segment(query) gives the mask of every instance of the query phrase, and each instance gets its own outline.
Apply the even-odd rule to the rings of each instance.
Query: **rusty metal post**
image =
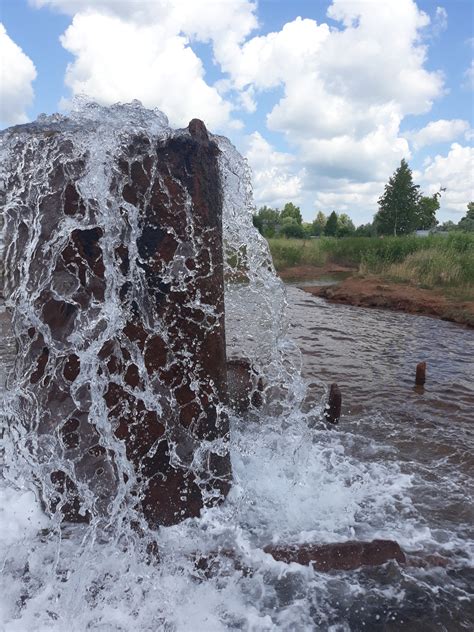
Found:
[[[157,136],[138,131],[130,133],[104,168],[105,179],[100,171],[90,180],[91,160],[83,135],[80,143],[75,134],[93,134],[90,129],[37,122],[16,128],[12,142],[12,172],[7,181],[7,237],[12,243],[6,260],[9,297],[20,355],[17,368],[17,383],[35,404],[28,418],[37,420],[33,429],[39,438],[36,456],[50,485],[45,503],[51,512],[58,510],[67,520],[88,521],[93,513],[106,514],[117,488],[130,477],[118,466],[124,452],[136,480],[129,493],[151,525],[169,525],[199,514],[204,505],[220,502],[229,491],[231,474],[228,450],[228,419],[221,409],[227,397],[225,344],[221,185],[217,159],[219,150],[200,120],[192,120],[187,130]],[[97,502],[84,508],[84,487],[94,494]],[[26,262],[23,253],[34,242],[34,252]],[[117,310],[112,325],[110,310]],[[109,187],[104,201],[103,186]]]

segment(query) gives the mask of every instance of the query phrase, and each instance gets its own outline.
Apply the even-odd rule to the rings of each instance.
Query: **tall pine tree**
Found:
[[[413,184],[412,173],[407,162],[402,158],[400,166],[395,172],[385,187],[384,193],[378,201],[379,209],[374,219],[378,234],[395,235],[399,235],[411,233],[417,228],[418,212],[418,208],[420,196],[419,186]]]

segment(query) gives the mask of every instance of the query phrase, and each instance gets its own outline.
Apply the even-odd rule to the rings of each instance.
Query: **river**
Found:
[[[402,543],[406,550],[445,555],[449,562],[447,569],[406,570],[390,569],[391,576],[380,570],[365,573],[368,585],[362,612],[358,600],[350,604],[348,616],[351,630],[376,629],[411,630],[458,630],[474,628],[472,589],[474,577],[472,566],[474,512],[472,490],[474,467],[474,336],[472,331],[437,319],[381,310],[330,304],[295,287],[288,287],[290,334],[303,353],[303,375],[312,382],[315,399],[329,383],[338,382],[343,394],[342,420],[336,432],[342,435],[349,452],[359,459],[375,462],[392,463],[411,481],[400,495],[392,515],[363,514],[360,524],[353,525],[356,535],[362,538],[381,526],[386,534]],[[374,595],[386,581],[403,596],[398,606]],[[374,625],[373,612],[393,607],[394,626],[385,627]],[[427,361],[427,379],[424,389],[414,387],[416,363]]]
[[[473,374],[474,342],[472,331],[434,319],[384,311],[329,304],[294,287],[287,286],[289,334],[302,353],[302,373],[309,386],[301,414],[296,412],[284,422],[270,417],[233,419],[232,456],[235,484],[224,506],[206,511],[201,518],[159,531],[160,564],[139,558],[139,544],[119,538],[109,542],[79,526],[63,529],[59,537],[43,515],[32,493],[14,481],[0,486],[2,531],[0,542],[1,569],[0,630],[7,632],[119,631],[222,632],[226,630],[307,632],[404,632],[473,630],[472,588],[474,581],[472,566]],[[275,562],[260,549],[267,542],[329,542],[376,538],[394,539],[425,566],[388,564],[351,572],[320,573],[304,567]],[[236,550],[251,570],[235,568],[225,556],[205,576],[189,561],[190,551],[208,551],[217,548]],[[343,414],[338,427],[326,428],[319,418],[319,406],[331,382],[338,382],[343,394]],[[419,361],[427,361],[427,380],[424,390],[414,390],[414,368]]]

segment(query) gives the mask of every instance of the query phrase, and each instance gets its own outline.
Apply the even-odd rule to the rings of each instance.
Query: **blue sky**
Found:
[[[138,98],[148,107],[162,108],[174,126],[184,126],[195,115],[203,119],[211,130],[228,135],[247,158],[253,170],[256,204],[279,206],[290,200],[300,205],[306,220],[312,220],[318,210],[348,212],[357,225],[371,220],[386,181],[405,156],[424,192],[432,194],[441,186],[448,188],[441,200],[440,219],[459,221],[473,195],[473,102],[474,4],[468,0],[370,0],[360,1],[338,0],[199,0],[1,0],[0,52],[2,59],[0,118],[2,127],[36,118],[39,113],[66,109],[73,94],[84,93],[104,104]]]

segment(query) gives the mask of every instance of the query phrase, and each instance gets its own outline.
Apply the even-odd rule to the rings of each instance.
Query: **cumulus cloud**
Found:
[[[283,88],[283,95],[267,115],[267,124],[270,129],[284,134],[289,145],[293,147],[305,175],[303,187],[317,192],[321,201],[320,181],[324,175],[328,193],[333,194],[330,179],[345,187],[347,183],[379,182],[387,179],[403,158],[410,158],[410,148],[406,138],[400,132],[400,123],[406,115],[428,112],[435,99],[443,93],[443,79],[442,74],[425,69],[427,51],[422,36],[431,19],[411,0],[354,2],[350,0],[333,0],[327,15],[341,24],[338,28],[318,23],[314,20],[298,18],[286,24],[280,31],[248,39],[240,48],[240,54],[221,62],[238,90],[253,88],[255,94],[278,87]],[[438,21],[445,17],[443,11],[438,11]]]
[[[157,106],[167,114],[172,124],[184,126],[194,117],[200,117],[212,128],[221,127],[229,120],[230,104],[223,100],[215,88],[210,87],[204,80],[204,70],[201,62],[181,35],[169,36],[160,25],[137,25],[132,22],[126,22],[115,16],[89,13],[76,15],[71,25],[61,38],[62,45],[75,56],[75,61],[69,65],[66,74],[66,82],[73,94],[84,93],[105,104],[121,101],[128,101],[138,98],[148,107]]]
[[[301,194],[302,180],[302,172],[296,173],[295,157],[290,154],[276,151],[262,136],[259,132],[255,132],[247,138],[247,146],[246,157],[253,171],[254,198],[257,206],[266,205],[278,207],[291,200],[297,201]]]
[[[354,218],[354,210],[358,210],[356,223],[367,223],[372,221],[377,206],[377,202],[384,190],[385,182],[381,181],[367,182],[363,183],[357,182],[352,182],[346,179],[342,179],[336,180],[332,179],[316,193],[314,204],[315,210],[322,210],[325,212],[335,209],[339,212],[345,212],[349,214]]]
[[[464,73],[464,78],[463,87],[468,90],[474,91],[474,61],[471,61],[471,65],[468,67]]]
[[[414,145],[415,148],[420,148],[429,145],[441,142],[449,142],[463,135],[468,139],[470,136],[470,125],[468,121],[460,119],[453,119],[449,120],[443,119],[428,123],[425,127],[417,131],[411,131],[404,134]]]
[[[424,171],[420,173],[414,174],[419,179],[423,189],[429,194],[433,194],[446,186],[446,190],[441,199],[441,211],[465,215],[467,204],[474,199],[474,185],[473,181],[474,165],[474,148],[453,143],[447,155],[440,154],[429,160]]]
[[[223,98],[216,87],[206,84],[204,66],[191,47],[192,40],[210,43],[221,59],[232,54],[242,40],[257,25],[254,5],[246,0],[203,0],[196,2],[189,0],[158,0],[151,2],[128,0],[32,0],[36,7],[48,6],[73,15],[72,23],[60,39],[63,45],[75,58],[67,69],[66,82],[73,94],[85,93],[104,104],[138,98],[147,106],[159,107],[166,113],[173,125],[186,125],[190,118],[201,117],[212,129],[238,126],[238,121],[231,121],[232,104]],[[247,99],[247,105],[251,108],[251,102]]]
[[[32,61],[8,35],[4,26],[0,22],[0,58],[1,62],[0,73],[0,82],[2,93],[0,100],[0,124],[7,125],[23,123],[29,120],[25,110],[31,105],[34,95],[32,84],[37,75],[35,67]]]
[[[399,127],[406,116],[429,113],[434,101],[444,94],[444,75],[427,68],[428,43],[447,26],[447,11],[440,5],[432,13],[432,19],[411,0],[333,0],[326,11],[331,25],[297,17],[283,26],[279,31],[258,36],[252,33],[257,26],[256,1],[237,0],[30,0],[36,7],[49,6],[73,16],[73,21],[62,38],[63,45],[73,56],[65,80],[73,93],[85,92],[103,103],[140,98],[146,105],[162,108],[174,125],[185,125],[192,116],[200,116],[212,129],[235,127],[240,123],[232,118],[237,110],[252,113],[277,94],[265,117],[268,128],[283,135],[292,153],[278,151],[257,132],[247,137],[247,157],[253,169],[257,204],[279,205],[290,199],[327,210],[348,210],[368,221],[387,180],[403,158],[411,159],[410,145],[416,149],[435,142],[449,142],[472,133],[466,122],[459,119],[434,121],[422,129],[402,134]],[[192,48],[194,40],[211,44],[214,60],[225,76],[213,85],[207,83],[203,65]],[[430,167],[444,158],[436,156],[426,168],[427,186],[432,184]],[[466,81],[474,82],[474,67],[466,70]],[[457,153],[443,157],[451,163]],[[262,98],[262,93],[272,91],[271,96]]]

